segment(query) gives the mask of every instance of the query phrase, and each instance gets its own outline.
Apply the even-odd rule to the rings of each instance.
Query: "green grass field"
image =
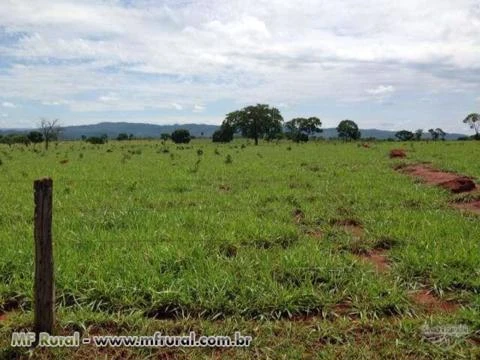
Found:
[[[0,308],[7,312],[7,319],[0,323],[0,358],[28,357],[28,351],[9,348],[10,332],[31,326],[33,255],[33,179],[51,175],[54,181],[54,239],[59,332],[80,329],[86,333],[131,334],[151,334],[156,328],[172,334],[185,333],[193,329],[203,333],[229,335],[238,330],[255,338],[249,349],[212,350],[96,349],[89,347],[32,352],[35,358],[96,358],[108,355],[119,358],[263,358],[268,359],[335,358],[399,358],[404,359],[472,358],[480,355],[478,347],[480,324],[480,216],[463,213],[449,206],[453,196],[440,188],[429,186],[392,170],[398,162],[429,162],[441,169],[451,170],[480,179],[477,142],[374,143],[366,149],[356,143],[314,142],[299,145],[288,142],[252,144],[240,140],[220,146],[200,139],[184,146],[154,141],[111,142],[98,146],[77,142],[58,143],[45,152],[42,147],[0,146]],[[464,324],[471,330],[467,337],[435,343],[423,339],[420,328],[424,325]],[[458,303],[454,311],[428,311],[412,299],[412,290],[430,289],[438,300]],[[359,255],[382,248],[389,261],[389,270],[380,272]],[[408,150],[407,160],[390,160],[387,152],[397,146]],[[337,225],[343,222],[357,223],[359,232]]]

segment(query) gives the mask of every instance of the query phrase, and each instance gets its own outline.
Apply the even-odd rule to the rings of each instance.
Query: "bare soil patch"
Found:
[[[373,265],[378,272],[382,273],[387,272],[390,268],[388,258],[384,250],[375,250],[371,251],[366,254],[360,255],[360,258],[364,261],[369,263]]]
[[[6,320],[7,319],[7,315],[4,313],[0,313],[0,322],[2,322]]]
[[[405,150],[401,149],[392,149],[389,154],[390,158],[405,158],[407,156]]]
[[[441,312],[446,313],[450,313],[454,312],[459,309],[459,304],[453,301],[443,300],[436,297],[430,291],[426,290],[420,290],[411,293],[410,296],[413,301],[422,308],[428,313],[436,313]]]
[[[480,200],[475,200],[475,201],[463,203],[457,203],[453,205],[456,208],[461,210],[465,210],[476,213],[480,214]]]
[[[335,226],[343,228],[344,230],[353,234],[353,235],[357,237],[361,237],[362,236],[364,232],[362,224],[358,221],[354,219],[343,219],[341,220],[333,220],[331,223]]]
[[[418,165],[401,166],[398,170],[411,176],[421,179],[428,184],[432,184],[446,189],[454,193],[460,193],[472,191],[476,188],[476,185],[472,179],[468,177],[449,172],[441,171],[433,168],[427,165],[417,164]]]

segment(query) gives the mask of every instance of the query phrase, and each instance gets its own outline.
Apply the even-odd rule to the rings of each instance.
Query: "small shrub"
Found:
[[[188,130],[184,129],[178,129],[173,132],[172,131],[171,137],[172,141],[178,144],[179,143],[189,143],[191,139],[191,136]]]
[[[197,155],[199,156],[203,155],[203,150],[202,149],[198,149],[197,151]]]
[[[103,137],[99,137],[94,136],[87,138],[85,141],[91,144],[105,144],[107,142],[107,138],[102,136]]]
[[[232,163],[233,161],[233,160],[230,154],[228,154],[225,159],[225,163],[228,164]]]

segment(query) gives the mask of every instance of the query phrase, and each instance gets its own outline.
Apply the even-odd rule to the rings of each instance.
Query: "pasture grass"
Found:
[[[105,145],[92,145],[80,142],[61,142],[45,152],[41,147],[0,146],[0,310],[20,312],[19,321],[31,321],[33,257],[32,222],[32,183],[42,175],[54,178],[54,239],[57,299],[61,324],[107,321],[124,330],[119,322],[128,322],[128,329],[143,332],[155,326],[180,329],[192,326],[209,331],[229,331],[236,327],[257,333],[255,347],[246,351],[234,350],[236,357],[297,358],[319,352],[326,358],[379,358],[380,343],[392,342],[384,350],[401,358],[447,358],[456,352],[468,358],[476,350],[473,342],[466,341],[447,348],[422,342],[418,335],[419,323],[452,318],[471,327],[473,338],[480,329],[480,217],[460,212],[448,206],[453,197],[442,189],[428,186],[392,170],[397,163],[427,161],[440,168],[480,178],[477,142],[374,143],[367,149],[355,143],[313,142],[298,145],[287,142],[254,144],[241,140],[221,145],[198,139],[186,145],[148,141],[109,142]],[[456,314],[425,314],[409,296],[411,289],[430,289],[438,298],[455,299],[462,307]],[[389,272],[382,275],[357,255],[388,244]],[[409,152],[407,160],[389,160],[388,150],[401,146]],[[362,229],[359,235],[335,224],[352,220]],[[194,350],[193,354],[207,358],[233,354]],[[376,330],[357,337],[357,330],[363,323]],[[2,326],[3,339],[19,323]],[[315,316],[318,321],[296,321],[301,317]],[[347,306],[347,311],[340,314],[338,305]],[[381,338],[382,330],[391,335]],[[403,351],[410,346],[414,354]],[[186,355],[180,349],[175,356]]]

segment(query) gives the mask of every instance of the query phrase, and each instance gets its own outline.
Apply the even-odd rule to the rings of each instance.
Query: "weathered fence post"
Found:
[[[55,304],[54,287],[54,274],[52,236],[52,201],[53,181],[49,177],[34,181],[34,200],[35,204],[34,223],[35,257],[34,301],[34,330],[37,335],[37,340],[39,332],[45,332],[52,334],[54,327],[54,308]]]

